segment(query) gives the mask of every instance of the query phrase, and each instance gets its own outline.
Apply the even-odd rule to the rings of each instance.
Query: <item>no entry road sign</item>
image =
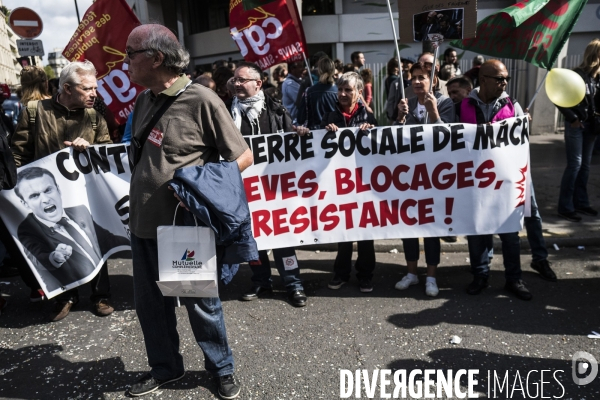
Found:
[[[13,10],[9,16],[9,25],[17,35],[24,39],[33,39],[39,36],[43,29],[42,21],[39,15],[34,11],[25,7],[20,7]]]

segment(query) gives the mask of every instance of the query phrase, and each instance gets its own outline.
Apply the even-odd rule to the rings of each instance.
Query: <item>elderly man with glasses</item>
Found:
[[[177,169],[189,166],[200,166],[219,161],[219,156],[229,162],[236,161],[240,172],[252,164],[252,155],[221,100],[212,90],[200,85],[194,85],[183,72],[189,61],[189,53],[182,47],[177,38],[168,28],[154,23],[135,28],[128,37],[126,62],[131,81],[149,89],[140,94],[135,105],[132,127],[133,140],[139,147],[139,159],[132,172],[130,192],[130,220],[134,293],[136,311],[143,333],[150,370],[128,389],[131,396],[141,396],[155,391],[165,385],[183,378],[185,371],[183,358],[179,350],[179,337],[176,327],[175,298],[163,296],[156,283],[159,279],[157,240],[157,226],[171,225],[178,202],[167,186]],[[234,360],[228,341],[220,298],[198,298],[186,297],[179,299],[187,310],[195,340],[203,351],[206,370],[213,376],[221,398],[230,399],[237,397],[240,391],[240,384],[234,376]],[[152,125],[153,116],[162,112],[162,117]],[[140,144],[145,133],[149,138]]]
[[[237,127],[244,136],[275,133],[293,132],[297,129],[292,125],[291,116],[282,105],[263,93],[262,89],[261,70],[255,63],[243,63],[235,70],[234,77],[230,80],[234,87],[234,97],[226,103],[228,108]],[[299,266],[294,247],[273,249],[273,254],[275,265],[285,286],[290,303],[296,307],[304,307],[308,303],[299,275]],[[253,273],[252,279],[252,287],[242,295],[241,300],[250,301],[272,293],[272,286],[270,260],[266,250],[261,250],[259,254],[259,260],[249,263]],[[302,135],[306,132],[302,130]]]

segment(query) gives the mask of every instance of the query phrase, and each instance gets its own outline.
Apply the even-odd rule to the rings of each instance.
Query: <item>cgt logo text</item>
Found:
[[[463,399],[479,398],[482,394],[475,391],[478,381],[479,369],[445,370],[426,369],[402,370],[376,369],[370,374],[368,370],[357,370],[353,371],[341,369],[340,374],[340,398],[360,398],[363,393],[369,398],[412,398],[416,399],[453,398]],[[561,399],[566,395],[565,388],[559,378],[565,377],[565,370],[548,370],[508,371],[501,373],[494,371],[487,371],[487,398],[492,399],[520,398],[527,399],[537,399],[548,398]],[[572,379],[575,384],[581,386],[590,384],[598,374],[598,362],[590,353],[579,351],[572,356]],[[460,383],[466,381],[466,388]]]

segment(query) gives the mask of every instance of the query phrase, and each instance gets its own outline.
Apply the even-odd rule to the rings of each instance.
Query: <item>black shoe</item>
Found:
[[[582,218],[578,216],[576,212],[572,211],[574,212],[558,212],[558,215],[572,222],[580,222]]]
[[[373,291],[373,287],[372,283],[370,279],[362,279],[361,281],[360,279],[359,285],[360,291],[364,293],[368,293]]]
[[[516,281],[507,281],[505,285],[505,290],[514,293],[519,299],[524,300],[531,300],[532,296],[522,280]]]
[[[583,214],[589,216],[598,216],[598,211],[597,211],[590,207],[581,207],[577,208],[576,206],[575,211],[578,213]]]
[[[543,279],[553,282],[557,282],[557,277],[553,270],[550,268],[550,264],[547,259],[539,261],[535,261],[531,263],[531,268],[538,272]]]
[[[233,399],[239,396],[241,386],[236,380],[233,374],[230,374],[216,378],[218,387],[218,392],[219,396],[223,399]]]
[[[328,283],[328,288],[336,290],[341,288],[342,286],[348,282],[348,279],[343,279],[338,275],[336,274],[332,280]]]
[[[476,295],[480,294],[482,290],[488,287],[488,279],[487,277],[479,276],[475,276],[473,280],[468,286],[466,290],[467,293],[471,295]]]
[[[306,306],[307,302],[307,298],[303,290],[295,290],[289,294],[289,299],[293,306],[298,307],[302,307]]]
[[[241,300],[246,301],[251,301],[256,299],[260,297],[265,294],[272,294],[272,288],[267,288],[259,286],[253,286],[249,291],[242,295]]]
[[[171,379],[161,380],[154,378],[149,372],[141,378],[134,384],[130,388],[128,392],[131,396],[135,397],[142,396],[155,391],[162,386],[179,380],[183,378],[186,372],[177,377]]]
[[[441,240],[448,243],[453,243],[457,242],[457,237],[455,236],[448,236],[444,237],[441,237]]]

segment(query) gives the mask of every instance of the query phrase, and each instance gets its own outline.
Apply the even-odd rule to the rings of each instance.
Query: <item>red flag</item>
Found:
[[[242,0],[230,0],[230,32],[246,61],[256,63],[264,70],[278,63],[299,61],[303,61],[303,55],[306,51],[306,42],[295,0],[275,0],[261,3],[264,5],[245,11]]]
[[[97,0],[86,12],[82,19],[80,24],[62,53],[69,61],[80,61],[89,60],[94,64],[98,73],[98,92],[119,123],[125,123],[128,116],[133,109],[134,103],[137,96],[144,88],[130,82],[127,72],[127,65],[122,62],[126,56],[125,52],[126,42],[129,35],[134,28],[141,24],[125,0]]]

